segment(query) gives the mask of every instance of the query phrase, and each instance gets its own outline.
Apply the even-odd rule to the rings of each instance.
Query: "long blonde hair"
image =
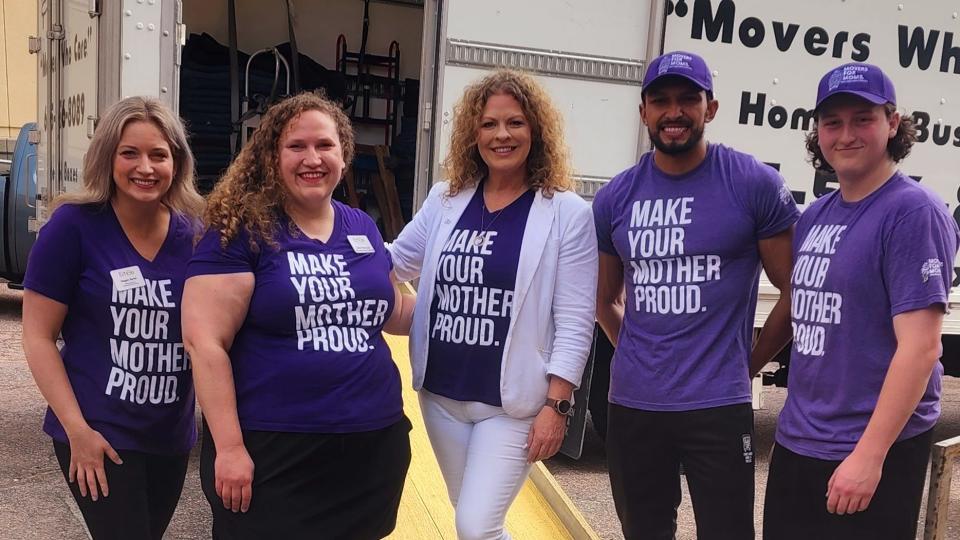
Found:
[[[136,96],[123,99],[109,107],[100,120],[83,160],[82,184],[84,189],[79,192],[62,194],[52,203],[53,210],[63,204],[107,204],[117,191],[113,175],[113,163],[124,129],[129,123],[139,121],[150,122],[159,130],[169,145],[172,153],[174,173],[170,187],[160,200],[172,210],[192,218],[199,218],[203,210],[204,200],[196,191],[193,155],[188,143],[185,129],[178,116],[160,101],[151,97]]]
[[[487,75],[467,88],[454,110],[453,127],[449,152],[444,162],[444,167],[449,185],[449,195],[455,195],[465,188],[475,185],[488,174],[488,167],[482,159],[477,146],[477,132],[482,114],[487,101],[492,95],[503,94],[511,96],[519,103],[531,127],[531,148],[526,164],[528,186],[541,190],[548,197],[556,191],[567,191],[575,188],[568,152],[564,140],[562,115],[553,104],[545,89],[530,75],[516,70],[498,69]]]
[[[205,226],[220,231],[223,248],[238,234],[242,227],[250,234],[250,249],[258,249],[256,241],[260,240],[276,248],[275,236],[278,216],[283,211],[286,193],[279,169],[279,146],[288,124],[306,111],[315,110],[328,115],[335,123],[345,165],[343,173],[349,168],[354,152],[354,136],[351,122],[339,106],[321,93],[307,91],[288,98],[270,107],[264,115],[260,125],[229,167],[210,195],[204,217]]]

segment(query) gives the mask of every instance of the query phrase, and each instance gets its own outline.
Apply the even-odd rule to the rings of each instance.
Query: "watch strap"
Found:
[[[556,399],[547,397],[545,401],[545,405],[551,408],[559,414],[566,416],[572,415],[573,411],[572,403],[566,399]]]

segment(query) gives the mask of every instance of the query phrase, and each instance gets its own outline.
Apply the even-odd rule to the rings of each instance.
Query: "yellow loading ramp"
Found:
[[[412,389],[407,338],[385,335],[401,374],[403,382],[403,396],[405,411],[413,425],[411,440],[412,460],[403,492],[396,531],[387,538],[397,540],[456,540],[456,534],[453,509],[449,501],[444,483],[425,430],[417,396]],[[506,525],[514,540],[600,540],[542,463],[537,463],[508,513]]]

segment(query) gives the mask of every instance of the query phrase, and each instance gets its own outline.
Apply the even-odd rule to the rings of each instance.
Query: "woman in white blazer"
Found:
[[[398,281],[420,280],[410,337],[414,389],[418,390],[427,430],[456,512],[456,525],[459,539],[507,539],[503,521],[533,462],[555,455],[562,443],[574,388],[579,384],[592,342],[598,258],[595,230],[589,205],[575,194],[560,115],[541,86],[527,74],[499,69],[469,87],[455,110],[450,152],[445,164],[448,181],[434,185],[423,206],[390,248]]]

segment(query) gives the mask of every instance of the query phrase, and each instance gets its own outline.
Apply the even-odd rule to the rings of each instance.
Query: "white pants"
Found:
[[[534,418],[518,419],[510,417],[502,408],[478,402],[461,402],[421,390],[419,398],[427,432],[446,483],[450,499],[455,509],[458,540],[509,540],[510,536],[504,529],[505,516],[527,477],[531,466],[527,461],[527,438]]]

